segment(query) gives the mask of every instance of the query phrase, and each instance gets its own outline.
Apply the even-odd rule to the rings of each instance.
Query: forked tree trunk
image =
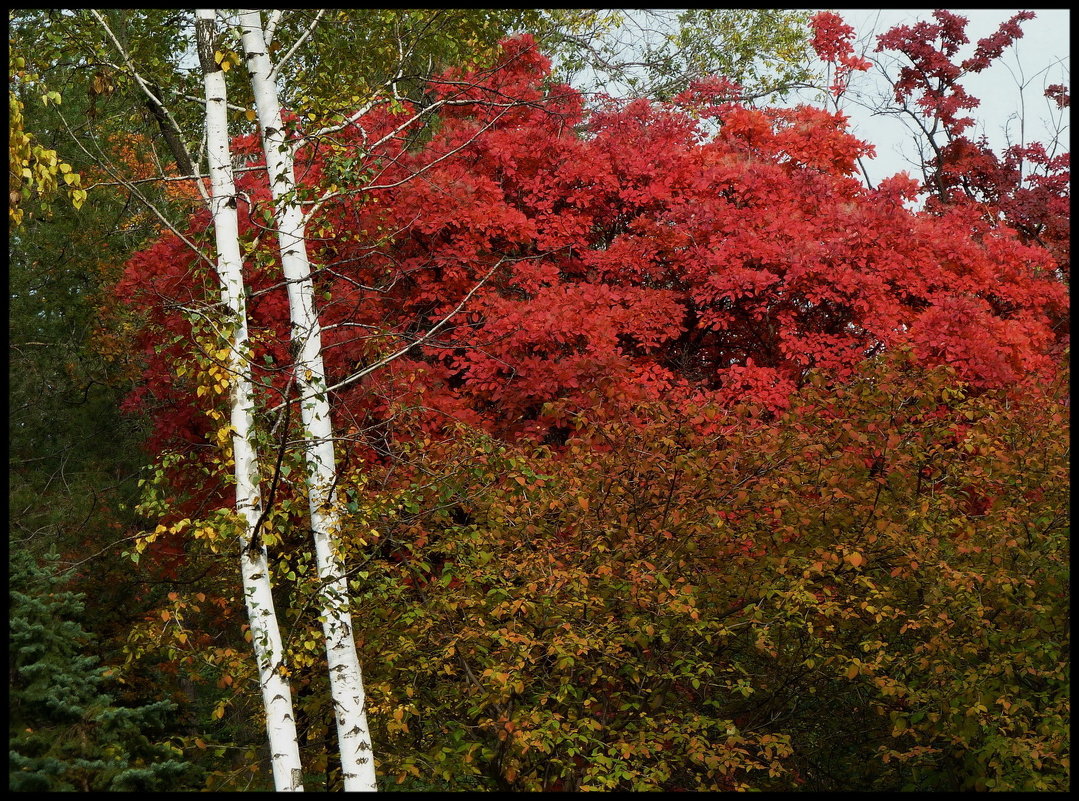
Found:
[[[336,469],[330,414],[321,348],[321,331],[314,305],[314,292],[306,246],[303,213],[295,192],[296,186],[291,144],[286,137],[260,13],[256,10],[239,11],[242,43],[253,89],[275,209],[275,224],[290,308],[292,341],[301,415],[309,497],[310,520],[322,589],[322,616],[345,791],[373,791],[377,789],[361,671],[353,633],[345,571],[336,543],[340,523],[335,499]]]
[[[221,297],[228,314],[231,336],[227,368],[232,376],[230,416],[236,489],[236,510],[243,522],[241,568],[244,592],[265,712],[275,786],[278,791],[303,791],[301,766],[290,686],[286,677],[278,670],[284,653],[271,591],[270,575],[266,550],[261,541],[251,542],[262,513],[257,455],[250,439],[253,432],[253,397],[250,370],[246,311],[234,181],[230,157],[224,73],[214,59],[215,22],[213,9],[197,11],[196,37],[205,86],[207,148],[212,190],[211,204],[218,256],[217,271],[222,289]]]

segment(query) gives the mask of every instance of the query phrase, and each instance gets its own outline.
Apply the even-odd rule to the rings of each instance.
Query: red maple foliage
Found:
[[[834,67],[831,90],[834,95],[838,96],[846,89],[852,72],[868,70],[872,65],[869,60],[855,55],[852,43],[855,31],[851,26],[847,25],[839,15],[833,12],[821,12],[811,17],[810,24],[813,33],[811,44],[819,58]]]
[[[911,210],[919,185],[901,174],[869,190],[855,178],[855,161],[871,148],[848,133],[843,115],[812,107],[755,109],[732,101],[729,83],[701,82],[669,103],[611,101],[590,113],[572,88],[550,84],[549,62],[525,36],[505,43],[501,63],[485,72],[451,71],[430,86],[430,102],[446,101],[434,126],[396,131],[414,110],[377,108],[329,142],[306,145],[299,153],[299,173],[314,197],[331,184],[353,189],[325,201],[308,225],[324,333],[324,356],[331,387],[411,343],[416,345],[394,363],[333,391],[338,431],[384,424],[404,405],[422,405],[433,428],[450,419],[481,425],[499,434],[557,438],[576,411],[616,408],[629,415],[636,403],[661,399],[681,407],[749,400],[766,409],[781,409],[812,368],[842,382],[859,362],[883,350],[909,343],[927,364],[949,363],[974,387],[1015,385],[1051,369],[1052,324],[1066,312],[1067,295],[1048,250],[969,203]],[[150,312],[140,343],[147,357],[146,382],[129,403],[156,398],[155,443],[201,441],[206,431],[192,390],[170,372],[191,327],[178,307],[214,298],[212,275],[170,234],[131,260],[117,294]],[[281,389],[287,378],[287,304],[265,224],[265,175],[251,171],[240,177],[242,235],[264,259],[248,268],[259,377]],[[965,105],[954,91],[933,106],[939,115]],[[192,233],[208,228],[204,213],[190,220]],[[255,152],[253,141],[237,140],[236,150]],[[945,33],[957,26],[948,16],[937,18]],[[431,338],[420,339],[460,307]]]
[[[978,41],[973,54],[960,59],[960,48],[969,42],[966,34],[967,18],[940,9],[932,13],[935,21],[896,26],[878,38],[877,52],[898,52],[908,63],[901,67],[893,86],[896,104],[912,103],[926,121],[925,130],[932,157],[924,167],[927,178],[925,188],[933,193],[927,208],[960,203],[976,204],[983,214],[1013,226],[1024,241],[1036,243],[1050,251],[1064,280],[1070,276],[1070,155],[1038,142],[1013,145],[996,154],[983,136],[973,140],[967,133],[975,121],[967,114],[981,103],[959,83],[964,76],[984,71],[1023,35],[1022,22],[1034,18],[1034,12],[1020,12],[1003,22],[995,33]],[[1044,95],[1062,108],[1070,105],[1070,93],[1062,84],[1047,87]]]

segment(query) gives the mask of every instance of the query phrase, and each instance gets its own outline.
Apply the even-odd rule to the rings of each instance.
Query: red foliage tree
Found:
[[[1014,227],[1024,241],[1040,244],[1050,251],[1064,280],[1070,276],[1070,154],[1039,142],[1015,144],[996,154],[983,136],[974,140],[967,134],[975,120],[967,114],[981,103],[959,83],[966,75],[980,73],[1002,57],[1003,52],[1023,35],[1022,23],[1036,16],[1032,11],[1020,12],[1003,22],[995,33],[978,41],[973,53],[961,59],[960,48],[969,42],[965,33],[968,19],[948,11],[933,11],[934,20],[896,26],[878,38],[877,52],[897,52],[905,61],[893,83],[895,102],[906,109],[910,102],[925,122],[922,127],[931,156],[924,166],[926,190],[932,192],[929,209],[960,203],[974,204],[990,218],[1002,220]],[[1062,84],[1047,87],[1044,95],[1062,108],[1070,105],[1070,93]]]
[[[506,42],[500,65],[482,73],[453,71],[430,85],[431,102],[444,101],[437,123],[421,133],[397,127],[416,109],[375,110],[330,142],[303,147],[298,163],[311,195],[338,185],[350,190],[324,201],[309,225],[322,305],[326,366],[342,431],[387,422],[400,404],[421,404],[435,427],[451,417],[506,435],[556,436],[577,409],[621,408],[661,398],[680,406],[747,399],[780,410],[813,367],[842,382],[859,362],[886,348],[910,342],[926,364],[950,363],[974,388],[1014,384],[1051,368],[1052,323],[1066,310],[1066,294],[1048,250],[983,214],[975,204],[947,204],[920,213],[905,206],[919,186],[901,175],[868,190],[854,178],[855,160],[870,148],[846,131],[844,116],[809,107],[758,110],[730,101],[726,82],[701,82],[669,104],[612,101],[587,116],[579,93],[549,84],[549,63],[524,37]],[[192,257],[171,234],[132,260],[118,292],[128,301],[147,300],[154,323],[141,334],[148,361],[145,387],[130,402],[158,398],[156,443],[203,438],[194,392],[169,372],[191,327],[176,307],[203,297]],[[265,175],[249,172],[241,179],[243,234],[253,253],[250,311],[268,381],[280,390],[287,382],[287,316],[278,268],[261,243]],[[357,381],[349,378],[414,342],[414,347],[388,366]],[[189,229],[203,230],[207,220],[195,216]],[[176,340],[160,345],[162,328]]]

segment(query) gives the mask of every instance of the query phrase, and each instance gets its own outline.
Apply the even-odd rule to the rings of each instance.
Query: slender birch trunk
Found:
[[[247,315],[244,292],[237,212],[227,124],[226,87],[224,73],[214,59],[215,17],[213,9],[197,11],[196,36],[205,85],[207,148],[212,190],[211,204],[218,255],[217,271],[222,287],[222,300],[231,318],[231,338],[228,365],[232,377],[231,419],[236,488],[236,509],[244,524],[241,545],[241,570],[266,719],[275,786],[278,791],[303,791],[301,764],[289,681],[277,670],[284,654],[271,591],[270,573],[265,545],[251,541],[261,517],[262,505],[259,488],[259,468],[255,449],[249,438],[253,432],[253,400],[248,353]]]
[[[335,495],[336,467],[329,407],[321,348],[321,329],[314,306],[314,292],[306,246],[304,217],[295,192],[296,184],[291,144],[286,137],[259,10],[240,10],[241,37],[253,89],[275,209],[275,223],[290,307],[291,329],[303,433],[311,524],[322,591],[322,617],[345,791],[376,791],[373,754],[366,714],[362,676],[353,633],[344,567],[335,542],[340,528]]]

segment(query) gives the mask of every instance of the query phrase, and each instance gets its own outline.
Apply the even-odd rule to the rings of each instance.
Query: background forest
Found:
[[[995,148],[976,134],[980,104],[963,82],[1003,59],[1032,15],[1003,13],[995,34],[969,42],[963,16],[941,10],[883,32],[853,31],[838,14],[757,9],[644,12],[485,9],[220,12],[38,9],[9,11],[9,785],[11,790],[810,790],[1066,790],[1070,777],[1069,363],[1070,164],[1065,135],[1071,89],[1047,78],[1043,96],[1057,135]],[[875,112],[916,132],[921,161],[908,172],[871,181],[864,164],[875,146],[851,134],[847,112],[871,72],[891,87]]]

